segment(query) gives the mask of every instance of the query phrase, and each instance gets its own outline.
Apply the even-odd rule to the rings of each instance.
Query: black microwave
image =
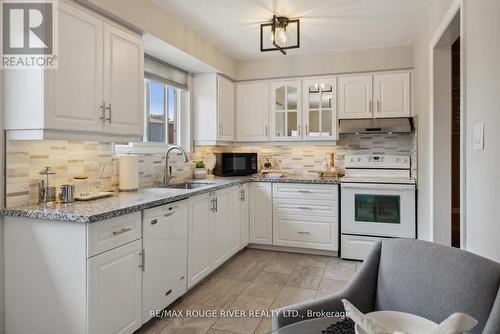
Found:
[[[216,153],[216,164],[214,170],[214,174],[218,176],[245,176],[257,173],[257,153]]]

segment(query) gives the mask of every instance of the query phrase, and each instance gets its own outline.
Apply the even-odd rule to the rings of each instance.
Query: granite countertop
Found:
[[[1,214],[6,216],[34,218],[79,223],[91,223],[135,212],[185,199],[192,196],[214,191],[240,184],[251,182],[271,182],[317,184],[336,184],[340,182],[335,178],[305,177],[290,177],[274,178],[258,176],[250,177],[228,177],[193,181],[193,182],[210,183],[200,188],[186,190],[182,189],[166,188],[155,188],[143,189],[136,192],[124,193],[117,193],[116,196],[84,202],[76,201],[72,203],[64,204],[38,205],[26,206],[9,208],[1,210]]]

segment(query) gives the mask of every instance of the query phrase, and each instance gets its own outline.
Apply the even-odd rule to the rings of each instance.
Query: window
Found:
[[[150,79],[145,79],[145,122],[144,141],[149,142],[172,144],[177,144],[177,129],[179,114],[181,89]]]

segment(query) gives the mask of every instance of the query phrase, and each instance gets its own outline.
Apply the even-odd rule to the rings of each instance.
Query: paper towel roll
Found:
[[[119,157],[119,191],[133,191],[138,189],[138,155],[124,155]]]

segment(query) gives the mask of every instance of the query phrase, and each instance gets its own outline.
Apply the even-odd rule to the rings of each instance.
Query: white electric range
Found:
[[[383,238],[416,238],[416,200],[415,182],[411,177],[411,161],[410,156],[380,155],[346,155],[345,160],[345,176],[341,181],[341,257],[347,259],[364,260],[375,242]]]

